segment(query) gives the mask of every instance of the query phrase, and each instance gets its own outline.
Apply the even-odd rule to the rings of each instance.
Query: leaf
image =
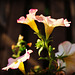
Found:
[[[40,55],[40,54],[43,49],[43,47],[41,47],[38,52],[39,57]]]
[[[45,60],[49,60],[49,58],[47,57],[40,57],[39,60],[41,59]]]
[[[15,49],[12,49],[13,53],[15,53]]]
[[[51,44],[49,47],[49,52],[53,51],[52,50]]]

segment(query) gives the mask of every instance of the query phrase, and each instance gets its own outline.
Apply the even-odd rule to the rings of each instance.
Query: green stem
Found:
[[[52,59],[50,59],[49,62],[49,70],[51,70]]]
[[[21,51],[18,51],[17,56],[18,58],[20,55]]]
[[[49,51],[49,48],[47,43],[45,41],[45,46],[48,52],[49,60],[49,71],[51,68],[52,61],[51,54]]]

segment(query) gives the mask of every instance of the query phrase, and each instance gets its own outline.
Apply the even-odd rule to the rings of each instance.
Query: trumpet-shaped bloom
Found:
[[[29,14],[25,15],[28,17],[25,18],[24,16],[20,17],[17,21],[17,23],[21,23],[29,25],[35,32],[39,33],[39,31],[35,22],[33,18],[34,18],[36,13],[38,10],[36,9],[30,9],[29,12]]]
[[[39,22],[43,22],[45,27],[46,40],[47,39],[48,39],[54,28],[58,26],[64,26],[69,27],[70,25],[71,24],[68,24],[72,22],[68,22],[66,18],[65,20],[62,18],[58,19],[54,19],[50,17],[51,16],[46,17],[42,15],[38,16],[36,16],[35,19],[36,20]]]
[[[74,71],[75,73],[75,44],[72,44],[68,41],[64,41],[66,42],[61,43],[58,47],[59,52],[55,53],[55,54],[57,58],[59,54],[59,56],[63,54],[63,56],[68,56],[64,58],[64,63],[62,60],[58,59],[58,67],[61,63],[61,67],[65,66],[65,69],[64,69],[67,75],[71,75]]]
[[[24,62],[25,61],[30,58],[30,53],[34,52],[32,50],[28,50],[28,52],[26,49],[26,53],[23,55],[15,59],[11,58],[8,59],[8,65],[5,67],[1,69],[4,70],[8,70],[9,68],[14,69],[20,68],[19,67],[20,63]]]

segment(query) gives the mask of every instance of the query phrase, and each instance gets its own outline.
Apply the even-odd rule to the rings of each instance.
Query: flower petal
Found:
[[[17,69],[19,67],[20,63],[25,61],[30,58],[30,53],[34,52],[32,50],[28,50],[28,52],[26,48],[26,53],[23,55],[15,59],[11,58],[8,59],[8,65],[5,67],[1,69],[4,70],[8,70],[9,68],[13,69]]]
[[[30,9],[29,12],[29,14],[34,14],[35,15],[38,10],[39,9]]]
[[[20,63],[19,67],[18,67],[21,72],[25,75],[25,70],[23,62],[20,62]]]
[[[17,21],[17,23],[21,23],[29,25],[35,32],[39,33],[38,27],[37,26],[34,20],[36,12],[39,10],[36,9],[30,9],[29,12],[30,13],[26,15],[26,19],[24,16],[20,17]]]
[[[71,55],[75,53],[75,44],[72,44],[71,48],[68,54],[69,55]]]
[[[75,72],[75,44],[72,44],[68,41],[66,41],[60,44],[58,50],[59,48],[59,52],[55,53],[57,57],[57,53],[58,55],[62,55],[61,54],[63,51],[64,53],[63,57],[64,56],[66,55],[68,57],[62,58],[64,59],[64,63],[63,61],[58,59],[59,60],[58,63],[58,67],[60,63],[62,68],[64,65],[65,67],[65,69],[63,69],[66,73],[66,75],[73,75],[71,74]],[[62,50],[62,51],[61,52],[61,50]]]

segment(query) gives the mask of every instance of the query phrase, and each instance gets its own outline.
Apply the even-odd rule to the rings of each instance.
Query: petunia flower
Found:
[[[59,67],[60,64],[62,68],[64,66],[66,67],[63,69],[66,73],[68,75],[72,75],[73,72],[75,72],[75,44],[72,44],[68,41],[64,41],[66,42],[61,43],[58,47],[59,52],[55,53],[55,56],[58,57],[58,55],[61,56],[59,55],[68,56],[64,58],[64,63],[62,60],[58,59],[58,63],[57,61]]]
[[[52,16],[48,16],[46,17],[42,15],[38,16],[34,16],[36,17],[34,19],[38,21],[39,22],[40,22],[44,23],[45,29],[46,39],[48,39],[54,28],[58,26],[62,26],[69,27],[71,25],[68,23],[72,23],[70,22],[68,22],[66,18],[65,20],[62,18],[58,19],[54,19],[50,17]]]
[[[36,33],[39,33],[39,31],[35,22],[33,18],[34,18],[36,13],[38,10],[39,9],[30,9],[29,12],[30,13],[26,15],[26,19],[24,16],[20,17],[17,21],[17,23],[21,23],[29,25]]]
[[[9,67],[11,69],[15,69],[19,68],[21,71],[20,67],[21,68],[20,66],[22,65],[23,67],[23,62],[30,58],[30,53],[34,52],[32,50],[28,50],[28,52],[26,48],[26,53],[23,55],[15,59],[11,58],[8,59],[8,65],[5,67],[1,69],[3,70],[7,70],[8,72]]]

